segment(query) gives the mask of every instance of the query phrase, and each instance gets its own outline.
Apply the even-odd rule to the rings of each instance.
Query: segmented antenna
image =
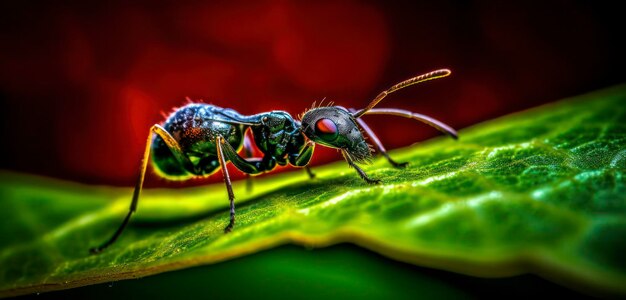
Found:
[[[401,82],[382,92],[364,108],[354,113],[353,116],[357,119],[365,113],[373,108],[389,94],[396,91],[409,86],[412,85],[423,82],[448,76],[452,72],[448,69],[441,69],[417,76]]]

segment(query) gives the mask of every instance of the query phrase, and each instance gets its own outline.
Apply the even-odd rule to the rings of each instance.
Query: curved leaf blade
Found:
[[[238,220],[235,232],[225,235],[221,232],[228,218],[224,185],[174,190],[145,190],[134,221],[117,243],[100,255],[89,255],[87,249],[103,241],[115,230],[129,203],[130,189],[88,186],[5,172],[0,175],[0,228],[3,238],[0,244],[0,294],[4,296],[56,289],[141,276],[224,260],[287,243],[318,247],[343,242],[351,242],[403,261],[479,276],[506,276],[529,272],[593,293],[626,294],[626,266],[620,256],[626,250],[626,184],[624,177],[626,161],[626,88],[622,86],[497,119],[462,131],[458,142],[438,139],[391,153],[398,160],[411,162],[407,170],[393,169],[381,158],[365,169],[371,177],[383,179],[384,184],[376,186],[365,185],[343,162],[318,169],[318,179],[309,182],[304,174],[280,174],[257,181],[255,194],[245,194],[241,183],[236,187]]]

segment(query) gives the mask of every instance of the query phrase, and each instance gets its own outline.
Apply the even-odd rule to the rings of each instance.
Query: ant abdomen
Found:
[[[155,135],[151,146],[153,155],[152,160],[158,175],[173,180],[185,180],[190,177],[214,174],[220,166],[217,155],[215,140],[217,136],[223,136],[232,147],[238,150],[243,146],[243,126],[216,121],[222,118],[219,113],[224,109],[213,105],[193,103],[179,108],[170,115],[163,124],[163,127],[179,145],[180,149],[171,149],[160,135]]]

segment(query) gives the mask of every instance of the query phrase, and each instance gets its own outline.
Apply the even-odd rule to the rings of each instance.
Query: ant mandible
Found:
[[[399,163],[393,160],[374,133],[360,117],[367,114],[391,115],[409,118],[425,123],[456,139],[457,135],[454,129],[439,121],[427,116],[396,108],[373,108],[389,94],[405,87],[426,81],[448,76],[452,72],[447,69],[440,69],[401,82],[382,92],[364,108],[359,110],[349,109],[339,106],[315,107],[304,112],[300,121],[295,120],[289,113],[282,111],[271,111],[248,116],[240,114],[232,109],[218,107],[210,104],[192,103],[179,108],[168,116],[163,125],[154,124],[150,129],[140,169],[129,210],[122,223],[112,237],[100,246],[89,250],[93,253],[101,252],[116,241],[128,223],[131,216],[136,210],[146,171],[149,157],[151,152],[153,165],[159,175],[176,180],[183,180],[193,177],[210,175],[221,169],[230,202],[230,221],[223,231],[230,232],[235,224],[235,214],[234,195],[229,174],[226,165],[229,160],[241,172],[254,175],[273,170],[278,165],[283,166],[289,164],[296,167],[305,167],[310,177],[315,177],[308,167],[316,143],[340,150],[350,167],[354,168],[362,179],[370,184],[379,184],[380,180],[370,178],[356,163],[367,163],[371,158],[372,147],[366,142],[361,129],[370,137],[376,149],[395,167],[404,168],[408,163]],[[249,129],[252,133],[256,146],[264,155],[260,158],[251,158],[251,146],[244,133]],[[244,147],[247,158],[242,157],[237,153]]]

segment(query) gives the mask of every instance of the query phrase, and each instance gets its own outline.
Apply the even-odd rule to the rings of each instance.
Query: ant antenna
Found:
[[[367,107],[358,111],[353,114],[354,118],[358,118],[373,108],[389,94],[396,91],[409,86],[412,85],[423,82],[448,76],[452,72],[448,69],[441,69],[417,76],[401,82],[382,92],[373,100],[369,103]]]

